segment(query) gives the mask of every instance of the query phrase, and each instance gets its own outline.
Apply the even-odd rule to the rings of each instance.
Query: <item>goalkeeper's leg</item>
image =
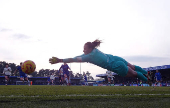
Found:
[[[126,76],[127,77],[136,77],[143,81],[148,81],[148,80],[141,72],[135,71],[129,67],[128,68],[128,72]]]
[[[128,66],[135,71],[137,71],[143,74],[147,74],[147,71],[146,71],[142,68],[139,66],[133,65],[129,63],[128,62]]]

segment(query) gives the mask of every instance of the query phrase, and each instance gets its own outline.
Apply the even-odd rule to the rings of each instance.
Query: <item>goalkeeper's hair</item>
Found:
[[[88,46],[88,47],[93,49],[99,47],[101,45],[99,44],[103,42],[102,41],[97,39],[96,40],[92,42],[88,42],[84,44]]]

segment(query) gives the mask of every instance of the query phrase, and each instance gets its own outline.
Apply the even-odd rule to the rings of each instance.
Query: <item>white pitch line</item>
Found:
[[[167,95],[165,96],[170,96],[170,94],[128,94],[122,95],[124,94],[119,94],[105,95],[100,94],[102,95],[87,95],[81,94],[77,95],[75,94],[71,94],[69,95],[60,95],[46,96],[41,95],[31,96],[17,95],[4,96],[0,95],[0,97],[71,97],[84,96],[91,96],[89,97],[101,96],[105,97],[106,96],[162,96],[160,95],[164,96]]]

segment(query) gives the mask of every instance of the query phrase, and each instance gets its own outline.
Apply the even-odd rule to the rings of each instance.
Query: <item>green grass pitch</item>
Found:
[[[47,85],[42,86],[38,85],[26,86],[21,85],[19,86],[15,85],[7,86],[1,85],[0,88],[0,107],[8,108],[11,107],[15,108],[16,107],[20,107],[24,108],[28,107],[33,108],[44,108],[51,107],[58,108],[62,107],[64,108],[68,107],[87,108],[96,107],[101,108],[105,107],[110,108],[114,107],[115,108],[150,108],[169,108],[170,106],[170,87],[136,87],[120,86],[122,87],[114,86],[45,86]]]

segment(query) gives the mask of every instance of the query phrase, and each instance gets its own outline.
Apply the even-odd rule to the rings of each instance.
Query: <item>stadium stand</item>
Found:
[[[162,78],[162,86],[170,86],[170,65],[164,65],[162,66],[157,66],[153,67],[143,68],[144,69],[147,71],[151,71],[153,72],[153,76],[154,74],[155,76],[156,70],[159,70],[160,74],[161,72]],[[122,77],[114,73],[112,74],[115,76],[114,80],[115,84],[118,84],[124,86],[124,85],[129,86],[131,85],[136,86],[138,84],[139,86],[140,81],[136,78],[132,78]],[[106,74],[99,74],[95,76],[98,77],[104,78],[103,83],[107,83],[107,78]],[[144,85],[146,85],[146,82],[143,82]]]

